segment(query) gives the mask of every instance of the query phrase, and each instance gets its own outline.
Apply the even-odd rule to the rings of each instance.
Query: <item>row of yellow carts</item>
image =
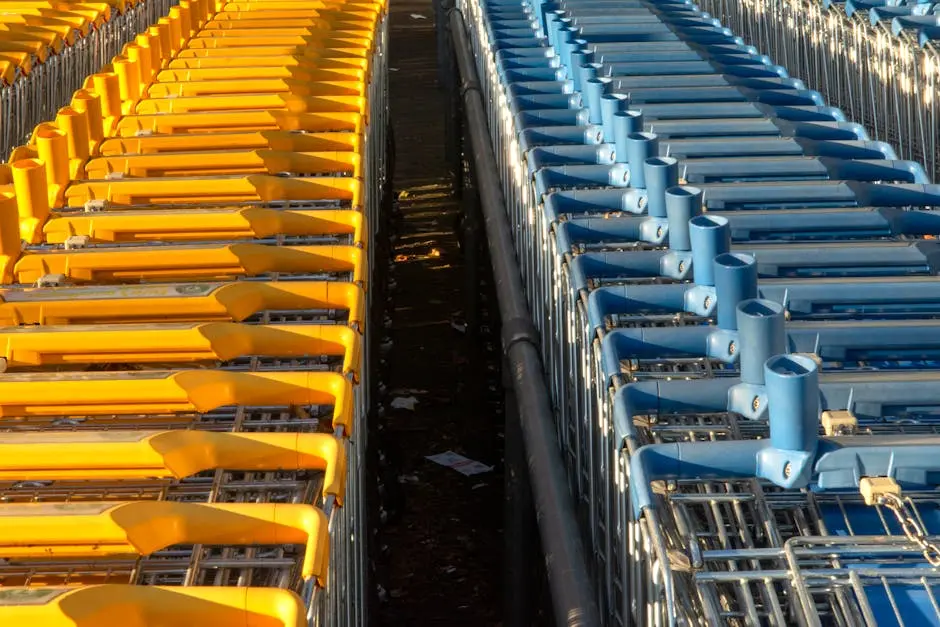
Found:
[[[94,2],[84,2],[73,0],[0,0],[0,161],[5,161],[13,147],[24,141],[37,124],[54,116],[58,108],[68,103],[74,91],[80,88],[84,78],[108,62],[129,42],[176,8],[170,9],[171,0],[109,0]]]
[[[109,64],[85,78],[81,88],[0,165],[0,477],[0,623],[3,627],[229,625],[257,627],[364,624],[366,607],[365,418],[369,405],[370,272],[386,177],[386,6],[365,0],[183,0],[119,51]]]

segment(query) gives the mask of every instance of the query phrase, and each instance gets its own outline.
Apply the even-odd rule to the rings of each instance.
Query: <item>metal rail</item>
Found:
[[[552,420],[552,409],[545,381],[538,336],[526,304],[525,293],[507,218],[505,201],[489,136],[486,113],[463,17],[459,9],[451,8],[448,12],[448,23],[461,79],[459,86],[467,122],[466,132],[469,139],[482,210],[503,332],[503,349],[510,368],[510,376],[517,401],[522,438],[549,581],[556,625],[588,627],[601,624],[587,568],[572,496],[568,490],[563,461],[558,447]]]

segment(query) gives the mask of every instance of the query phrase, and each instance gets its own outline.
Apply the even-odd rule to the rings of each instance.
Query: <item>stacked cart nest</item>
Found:
[[[503,0],[460,4],[471,30],[517,248],[552,390],[559,445],[563,450],[604,618],[608,624],[899,625],[938,620],[937,434],[940,292],[937,276],[940,188],[930,183],[934,166],[904,159],[936,152],[922,141],[934,131],[877,135],[904,143],[902,155],[864,130],[869,110],[894,121],[896,110],[871,101],[869,108],[840,110],[696,5],[666,0],[563,0],[556,2]],[[737,3],[732,11],[753,12],[752,27],[776,33],[774,57],[795,65],[794,74],[813,65],[779,52],[803,45],[784,25],[828,42],[826,30],[793,25],[760,3]],[[826,62],[847,67],[856,52],[843,38]],[[828,74],[827,95],[841,97],[836,75]]]
[[[162,20],[156,17],[99,72],[91,52],[84,57],[89,72],[69,103],[36,127],[0,169],[0,334],[4,334],[0,400],[0,622],[6,624],[90,625],[170,622],[184,624],[360,625],[365,623],[366,554],[364,452],[369,393],[371,261],[385,178],[386,8],[380,4],[352,1],[260,0],[221,2],[183,0]]]

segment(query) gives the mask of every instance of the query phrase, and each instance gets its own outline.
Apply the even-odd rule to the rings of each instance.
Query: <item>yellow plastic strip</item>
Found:
[[[307,48],[303,46],[287,45],[246,46],[234,48],[220,46],[216,47],[188,48],[180,51],[177,55],[176,59],[201,58],[222,58],[227,59],[231,62],[238,62],[239,57],[266,56],[301,55],[306,58],[336,58],[353,57],[366,58],[370,56],[370,50],[366,47],[345,42],[324,42],[320,45]],[[210,43],[214,40],[203,40]]]
[[[222,11],[241,11],[246,12],[287,9],[294,10],[305,10],[309,9],[316,10],[330,9],[347,10],[371,10],[381,12],[386,4],[384,0],[380,2],[333,0],[239,0],[238,1],[222,2],[215,10]]]
[[[367,235],[365,217],[360,212],[337,210],[294,210],[255,207],[234,209],[223,208],[120,211],[87,213],[70,212],[54,216],[46,222],[43,230],[45,242],[63,245],[73,236],[87,236],[90,243],[159,242],[178,242],[270,238],[278,235],[291,236],[351,235],[353,244],[364,247]]]
[[[115,137],[133,137],[145,134],[173,135],[187,133],[212,133],[246,131],[286,131],[309,132],[344,131],[361,134],[364,127],[364,119],[359,113],[330,111],[300,113],[285,111],[228,111],[209,113],[131,115],[122,117],[115,127]]]
[[[356,67],[336,68],[321,68],[298,64],[273,66],[258,66],[251,64],[242,64],[237,65],[229,64],[223,67],[211,68],[187,68],[163,70],[157,74],[157,82],[149,88],[148,93],[152,95],[160,85],[193,84],[204,86],[206,81],[214,81],[272,79],[289,79],[309,82],[351,82],[362,83],[366,81],[365,70]],[[200,95],[197,91],[186,95]]]
[[[40,63],[44,63],[52,52],[43,42],[37,41],[30,42],[22,41],[12,41],[5,39],[0,41],[0,51],[7,53],[25,53],[30,55],[37,59]]]
[[[186,113],[264,110],[283,111],[293,113],[341,112],[357,113],[365,117],[368,110],[368,105],[363,97],[358,95],[296,95],[280,93],[247,93],[243,94],[140,100],[132,112],[140,115]]]
[[[168,62],[165,67],[167,71],[177,71],[187,69],[197,70],[202,69],[224,69],[236,63],[238,67],[255,68],[293,68],[335,70],[355,69],[365,72],[369,66],[369,59],[359,56],[333,57],[326,55],[315,56],[310,54],[304,55],[282,54],[262,54],[255,56],[240,54],[234,57],[184,56],[178,57]]]
[[[128,155],[93,158],[85,166],[85,178],[92,180],[101,180],[118,175],[135,178],[229,176],[236,175],[288,173],[293,176],[304,175],[362,176],[360,155],[348,152],[303,152],[262,150],[238,151],[217,149],[213,151],[168,153],[155,155]]]
[[[297,312],[332,309],[348,311],[350,326],[361,331],[365,323],[365,295],[362,287],[343,282],[309,281],[271,282],[253,281],[222,283],[182,283],[159,285],[84,286],[50,288],[0,288],[0,323],[7,325],[116,323],[195,320],[204,321],[241,321],[264,311]]]
[[[111,156],[159,154],[189,151],[218,150],[265,150],[300,152],[318,152],[339,151],[359,153],[363,148],[361,135],[349,132],[317,132],[297,133],[273,130],[241,133],[236,132],[207,134],[180,134],[132,137],[121,137],[105,140],[99,147],[99,155],[106,157]]]
[[[32,284],[49,275],[61,275],[74,282],[86,283],[145,282],[149,281],[214,280],[243,277],[258,277],[274,274],[313,274],[347,272],[352,274],[352,281],[364,284],[368,271],[362,248],[351,246],[279,246],[249,243],[211,245],[189,245],[174,247],[171,255],[166,247],[97,248],[30,253],[21,257],[13,269],[18,283]]]
[[[246,77],[242,80],[230,79],[219,79],[204,81],[159,82],[151,85],[147,91],[147,96],[154,100],[163,99],[198,98],[207,99],[214,96],[281,94],[288,94],[297,97],[363,96],[366,87],[362,82],[345,80],[328,80],[310,81],[303,77]],[[145,108],[142,101],[137,108],[141,112]]]
[[[0,23],[0,33],[3,33],[3,39],[6,41],[15,41],[35,43],[49,49],[52,54],[59,54],[64,48],[66,44],[65,40],[56,30],[45,28],[26,25],[17,25],[13,26]]]
[[[315,9],[325,9],[334,8],[342,10],[373,10],[377,12],[384,12],[387,2],[308,2],[304,0],[297,1],[293,0],[267,1],[259,2],[252,0],[241,0],[233,2],[226,2],[220,7],[220,12],[244,12],[281,10],[302,11],[308,8]]]
[[[365,11],[342,11],[322,10],[300,15],[293,15],[275,12],[257,11],[240,14],[222,13],[206,24],[201,32],[206,33],[225,31],[266,33],[270,31],[280,33],[282,28],[291,29],[291,35],[296,30],[304,29],[308,32],[319,29],[323,30],[328,29],[335,31],[356,31],[361,35],[373,39],[378,20],[377,13]]]
[[[329,539],[327,518],[323,511],[311,505],[254,503],[208,504],[161,501],[139,501],[113,504],[109,503],[6,504],[0,507],[0,556],[12,559],[100,559],[113,556],[146,555],[177,544],[229,545],[270,545],[297,544],[306,546],[300,575],[306,580],[315,577],[321,581],[326,577]]]
[[[280,20],[280,27],[268,20],[266,25],[261,19],[222,22],[222,28],[211,28],[203,29],[194,34],[194,39],[225,38],[236,38],[245,40],[244,45],[263,45],[273,39],[276,45],[280,45],[285,39],[339,39],[364,40],[370,42],[374,41],[376,20],[365,20],[351,19],[347,16],[330,16],[325,18],[311,19]]]
[[[264,174],[253,174],[245,176],[233,176],[150,179],[119,179],[104,181],[85,181],[74,183],[68,188],[65,197],[69,207],[82,207],[90,201],[104,201],[118,205],[133,205],[256,202],[339,200],[347,201],[355,208],[361,203],[362,186],[359,180],[349,177],[286,178]]]
[[[322,497],[335,496],[341,504],[344,493],[346,472],[345,448],[331,434],[309,433],[231,433],[188,430],[170,431],[88,431],[0,433],[0,480],[27,481],[98,480],[125,480],[159,478],[183,479],[208,470],[257,471],[286,471],[319,470],[324,472]]]
[[[358,48],[368,52],[373,46],[373,33],[357,29],[348,31],[336,30],[313,30],[299,34],[286,33],[254,34],[247,33],[239,34],[235,31],[223,30],[215,30],[201,31],[188,41],[186,46],[187,50],[234,48],[256,48],[265,47],[292,48],[296,50],[324,48]]]
[[[0,327],[0,342],[8,371],[16,369],[45,366],[120,363],[186,363],[202,361],[228,361],[243,357],[301,358],[316,355],[343,357],[343,373],[358,374],[360,363],[360,337],[351,328],[335,325],[246,325],[237,323],[213,322],[209,323],[185,323],[33,327]]]
[[[9,374],[0,376],[0,416],[23,418],[66,415],[99,416],[142,414],[156,415],[202,413],[229,406],[265,406],[276,407],[322,405],[334,405],[332,424],[350,430],[353,407],[352,383],[342,375],[326,372],[240,372],[209,370],[186,370],[182,371],[140,371],[126,372]]]
[[[261,627],[306,627],[306,611],[300,598],[291,591],[273,588],[227,587],[167,587],[106,584],[71,588],[0,588],[0,624],[12,626],[28,625],[32,627],[146,627],[156,625],[203,625]]]

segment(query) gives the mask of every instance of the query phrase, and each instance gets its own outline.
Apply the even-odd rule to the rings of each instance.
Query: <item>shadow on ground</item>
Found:
[[[444,95],[437,89],[433,6],[429,0],[392,0],[390,31],[390,100],[396,145],[395,193],[399,203],[393,230],[391,280],[397,285],[389,302],[391,348],[387,355],[385,410],[377,440],[384,457],[384,518],[378,538],[377,584],[381,586],[377,618],[380,625],[399,627],[434,625],[487,627],[500,624],[502,598],[500,577],[502,545],[502,417],[493,364],[470,364],[468,340],[463,330],[464,278],[457,232],[459,206],[452,200],[444,156]],[[493,471],[469,477],[426,460],[426,456],[451,450],[494,467]],[[390,408],[393,398],[417,399],[414,410]]]

